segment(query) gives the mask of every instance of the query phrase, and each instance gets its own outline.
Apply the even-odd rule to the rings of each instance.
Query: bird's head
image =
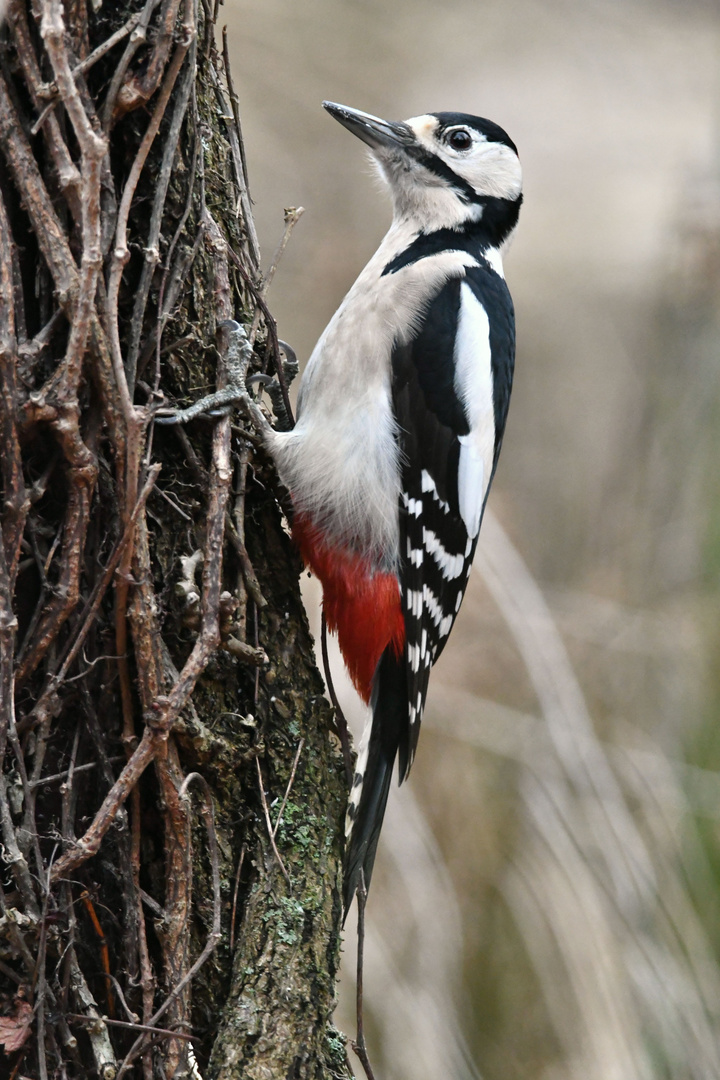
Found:
[[[441,112],[421,115],[402,122],[386,121],[369,114],[325,101],[324,108],[344,126],[368,145],[392,193],[396,219],[410,221],[425,233],[445,228],[460,229],[471,222],[483,223],[493,244],[502,244],[514,229],[522,200],[522,173],[516,147],[504,130],[489,120],[461,113]]]

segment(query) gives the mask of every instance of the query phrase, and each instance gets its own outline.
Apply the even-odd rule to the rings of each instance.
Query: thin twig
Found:
[[[67,769],[66,771],[42,777],[36,781],[29,781],[31,787],[48,785],[53,783],[65,781],[68,777],[69,773]],[[98,767],[98,762],[90,762],[85,764],[74,767],[74,773],[76,774],[92,770]],[[118,757],[113,757],[108,760],[112,762],[118,762],[126,759]]]
[[[246,851],[246,844],[243,843],[238,864],[234,885],[230,929],[230,952],[232,956],[234,950],[235,932],[237,905],[241,874]]]
[[[367,895],[363,869],[360,868],[360,882],[357,889],[358,933],[356,989],[357,1037],[352,1044],[352,1048],[360,1061],[366,1076],[368,1080],[375,1080],[368,1054],[364,1034],[363,1001],[363,981],[365,930],[365,910]]]
[[[207,835],[212,869],[213,903],[213,921],[212,928],[205,945],[199,957],[149,1020],[147,1025],[143,1030],[154,1027],[161,1017],[189,984],[216,948],[221,936],[221,892],[219,858],[219,852],[215,827],[212,795],[208,783],[200,773],[191,773],[185,779],[178,793],[178,798],[183,800],[186,796],[189,785],[194,782],[200,785],[204,795],[202,813]],[[144,1036],[140,1036],[126,1056],[117,1072],[117,1080],[121,1078],[142,1050]]]
[[[109,559],[101,578],[97,582],[81,616],[78,630],[67,647],[67,652],[59,670],[42,693],[31,714],[38,716],[64,678],[79,652],[93,623],[103,597],[108,588],[120,560],[131,538],[138,518],[161,470],[161,466],[157,464],[150,469],[133,511],[122,535]]]
[[[273,831],[273,837],[276,837],[279,827],[281,823],[283,814],[294,780],[300,756],[304,743],[304,738],[301,738],[299,741],[293,763],[290,776]]]
[[[196,32],[192,19],[183,27],[184,36],[177,46],[157,97],[152,117],[133,162],[124,188],[118,211],[113,254],[108,280],[106,304],[106,325],[117,384],[127,421],[133,420],[132,398],[125,373],[119,336],[118,309],[119,290],[124,268],[130,256],[127,239],[128,220],[133,199],[142,170],[163,118],[176,81]],[[192,5],[189,9],[192,16]]]
[[[305,212],[304,207],[291,207],[284,210],[284,229],[282,237],[274,254],[269,267],[260,284],[260,292],[264,300],[265,299],[278,267],[279,263],[286,248],[293,230],[300,218]],[[254,343],[261,316],[260,307],[256,306],[249,337],[250,341]]]
[[[267,800],[264,789],[262,773],[258,756],[255,759],[258,777],[258,784],[269,837],[276,860],[281,871],[291,891],[292,891],[292,884],[277,847],[269,812]]]
[[[147,41],[147,32],[153,11],[163,0],[147,0],[140,15],[137,26],[133,30],[125,50],[116,68],[108,90],[103,107],[102,114],[103,126],[108,131],[116,117],[116,105],[127,71],[136,52]]]
[[[74,78],[90,69],[108,52],[134,30],[142,17],[140,13],[134,13],[127,22],[89,54],[86,58],[73,67],[72,74]],[[31,134],[36,135],[59,100],[59,93],[56,85],[52,84],[48,91],[52,94],[52,99],[46,106],[31,128]],[[154,0],[156,6],[161,0]]]
[[[267,607],[267,601],[263,594],[245,545],[228,513],[226,520],[226,533],[238,559],[247,590],[257,606],[262,609]]]
[[[264,317],[272,352],[275,371],[281,390],[290,426],[294,425],[294,416],[290,402],[280,354],[280,347],[278,341],[276,324],[260,291],[254,283],[236,253],[230,247],[229,252],[231,257]]]
[[[239,195],[239,208],[242,213],[247,239],[247,248],[253,270],[257,273],[260,263],[259,245],[252,212],[252,207],[249,194],[246,172],[243,166],[244,149],[236,98],[231,112],[228,108],[215,67],[211,64],[210,73],[220,108],[221,115],[226,123],[226,129],[231,152]]]
[[[107,1025],[147,1033],[165,1038],[170,1037],[190,1042],[194,1040],[199,1041],[196,1036],[189,1035],[185,1033],[168,1029],[160,1028],[139,1023],[128,1022],[104,1017],[104,1023]],[[67,1017],[69,1020],[84,1023],[94,1023],[94,1020],[90,1017],[79,1014],[70,1013]]]
[[[161,374],[161,352],[163,331],[171,310],[174,307],[181,282],[185,280],[192,261],[199,247],[204,230],[202,222],[199,228],[191,252],[190,260],[183,267],[183,273],[173,273],[184,260],[178,257],[177,264],[173,262],[175,250],[180,238],[184,231],[191,212],[195,195],[195,183],[199,165],[202,170],[202,156],[199,150],[197,103],[195,78],[193,79],[191,94],[193,122],[193,145],[187,196],[184,209],[168,247],[165,259],[165,266],[158,293],[156,323],[149,334],[139,361],[139,369],[142,373],[154,346],[156,355],[155,374],[153,388],[156,393],[159,389]]]
[[[45,1040],[45,1001],[47,986],[45,966],[46,962],[47,932],[47,919],[50,894],[48,871],[48,878],[45,884],[41,929],[36,970],[33,982],[37,986],[35,1006],[39,1070],[41,1080],[47,1080],[48,1075]],[[55,848],[51,857],[51,864],[55,854]]]
[[[136,380],[138,356],[143,330],[145,311],[155,268],[160,259],[159,242],[167,192],[175,161],[181,129],[186,117],[187,109],[196,74],[196,38],[194,38],[184,70],[179,79],[172,116],[169,127],[163,136],[163,155],[160,168],[154,181],[154,194],[147,239],[144,248],[144,260],[140,280],[135,290],[135,296],[126,349],[125,368],[130,394],[133,395]]]

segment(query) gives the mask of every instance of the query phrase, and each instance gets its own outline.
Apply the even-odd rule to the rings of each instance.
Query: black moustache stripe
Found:
[[[433,174],[447,181],[463,201],[469,204],[480,202],[481,198],[470,184],[452,170],[442,159],[418,145],[404,148],[406,153]]]

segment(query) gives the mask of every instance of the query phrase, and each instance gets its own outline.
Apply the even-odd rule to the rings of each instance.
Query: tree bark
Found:
[[[346,788],[343,765],[299,593],[299,564],[284,521],[289,502],[254,432],[228,408],[175,427],[157,425],[157,412],[187,405],[231,381],[235,319],[255,333],[252,367],[283,377],[276,331],[264,303],[237,108],[227,64],[217,51],[210,0],[96,0],[10,0],[0,46],[0,417],[2,495],[0,561],[0,1046],[11,1076],[138,1077],[349,1078],[344,1041],[332,1025],[341,915],[339,881]]]

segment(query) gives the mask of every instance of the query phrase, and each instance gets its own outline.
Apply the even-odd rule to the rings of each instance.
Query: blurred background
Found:
[[[499,122],[517,143],[525,172],[525,207],[505,269],[517,310],[518,348],[515,388],[504,446],[470,588],[449,646],[434,671],[420,751],[408,786],[393,791],[370,898],[366,972],[366,1023],[376,1073],[394,1080],[483,1077],[487,1080],[641,1080],[720,1077],[720,639],[717,616],[720,579],[720,474],[717,449],[720,318],[720,6],[707,0],[393,0],[226,0],[224,10],[243,121],[256,220],[266,267],[282,233],[283,207],[305,206],[269,295],[280,333],[303,359],[389,224],[389,205],[359,143],[322,111],[327,98],[394,119],[442,109],[472,112]],[[353,1036],[354,928],[349,924],[337,1023]],[[363,712],[346,684],[340,687],[349,717],[361,728]],[[309,582],[308,605],[317,621],[318,598]]]

